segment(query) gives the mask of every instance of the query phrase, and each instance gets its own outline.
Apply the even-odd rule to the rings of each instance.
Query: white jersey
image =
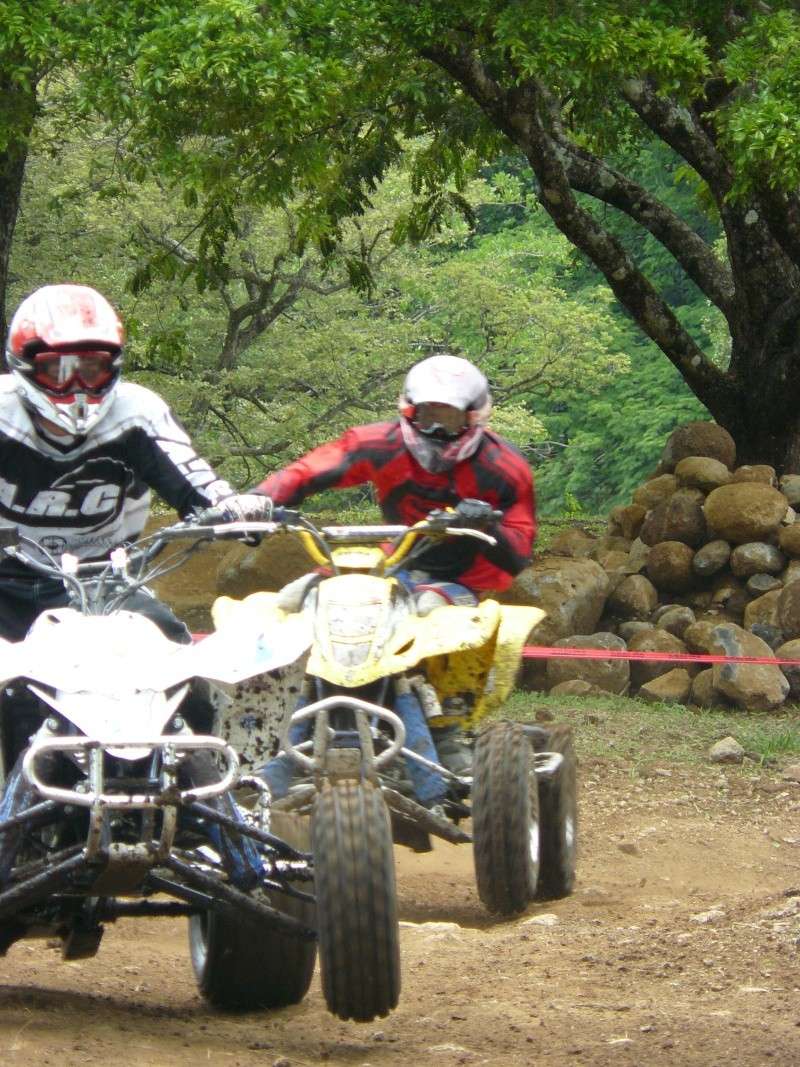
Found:
[[[113,548],[140,535],[149,514],[151,488],[184,517],[194,509],[209,506],[234,492],[226,481],[219,479],[208,463],[196,455],[188,436],[175,419],[166,403],[150,389],[128,382],[119,383],[109,410],[87,436],[66,446],[38,433],[20,398],[12,375],[0,375],[0,527],[13,526],[54,553],[70,552],[82,559],[103,558]],[[10,560],[0,564],[0,573],[19,573],[19,565]]]

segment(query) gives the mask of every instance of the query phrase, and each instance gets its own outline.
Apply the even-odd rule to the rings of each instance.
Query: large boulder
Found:
[[[694,550],[687,544],[674,540],[667,540],[656,544],[651,548],[646,567],[648,576],[657,589],[668,592],[685,592],[692,586]]]
[[[648,512],[638,535],[645,544],[652,546],[662,541],[680,541],[695,548],[703,544],[707,536],[707,526],[703,509],[704,497],[703,493],[696,489],[680,489]]]
[[[681,636],[690,652],[703,653],[711,652],[713,630],[720,624],[719,616],[707,619],[699,619],[688,627]]]
[[[740,578],[748,578],[753,575],[761,573],[768,574],[778,574],[786,564],[786,559],[782,552],[775,546],[767,543],[757,541],[738,545],[731,553],[730,564],[733,574]]]
[[[675,474],[681,487],[697,488],[707,493],[722,485],[728,484],[731,480],[731,473],[725,465],[718,460],[708,457],[691,456],[681,460],[675,467]]]
[[[538,645],[551,646],[557,640],[575,633],[589,634],[594,631],[603,612],[609,587],[609,577],[598,563],[591,559],[560,556],[547,556],[536,559],[533,565],[519,574],[510,588],[499,597],[505,603],[537,606],[546,612],[546,616],[536,628],[535,640]],[[525,660],[517,684],[523,689],[541,689],[545,683],[545,670],[542,661]]]
[[[660,613],[654,621],[657,628],[665,630],[682,640],[685,632],[689,626],[694,624],[696,620],[695,613],[688,605],[665,605],[665,610]]]
[[[649,579],[642,575],[634,574],[626,577],[615,587],[608,600],[609,611],[623,620],[647,620],[658,602],[657,590]]]
[[[776,536],[788,505],[785,497],[777,490],[765,484],[749,482],[741,482],[726,485],[712,491],[706,499],[703,510],[710,530],[717,537],[736,544],[758,541],[770,541]]]
[[[714,422],[706,421],[693,421],[677,427],[670,435],[663,450],[658,468],[664,472],[673,471],[679,462],[688,457],[706,456],[717,460],[730,470],[735,466],[736,448],[734,440],[726,430]]]
[[[553,658],[548,660],[546,669],[547,687],[550,691],[556,686],[570,680],[580,679],[607,692],[621,694],[627,692],[629,677],[629,663],[623,659],[585,659]],[[574,635],[554,642],[555,647],[573,647],[591,649],[625,651],[625,641],[613,634],[601,632],[587,635]]]
[[[588,557],[595,545],[596,538],[579,528],[568,528],[558,532],[552,539],[549,547],[552,554],[575,558],[583,558]]]
[[[790,505],[795,508],[800,507],[800,475],[796,474],[786,474],[781,477],[779,483],[779,488],[782,493],[787,499]]]
[[[652,703],[660,702],[674,704],[687,704],[691,689],[691,678],[689,672],[684,668],[677,667],[642,685],[637,694],[639,699]]]
[[[666,474],[648,480],[636,489],[632,495],[632,499],[635,504],[643,506],[647,510],[656,506],[673,494],[678,489],[678,480],[674,474]]]
[[[646,545],[638,536],[631,544],[625,569],[626,573],[633,574],[640,573],[645,567],[650,550],[650,546]]]
[[[710,667],[698,672],[692,681],[689,698],[689,703],[698,707],[709,708],[714,706],[716,702],[716,695],[713,686],[713,672]]]
[[[752,631],[753,626],[760,625],[767,625],[780,629],[779,601],[782,590],[778,589],[766,593],[749,602],[744,609],[743,618],[744,628]]]
[[[779,534],[779,545],[781,550],[788,555],[794,557],[800,557],[800,523],[796,522],[790,525],[781,527]]]
[[[731,546],[727,541],[720,539],[715,539],[702,546],[694,555],[692,566],[695,573],[700,577],[709,577],[720,571],[728,564],[731,554]]]
[[[760,597],[766,593],[782,589],[783,583],[777,575],[762,573],[757,573],[750,576],[745,583],[748,593],[754,597]]]
[[[800,581],[796,580],[784,586],[779,595],[778,604],[778,616],[779,624],[787,640],[791,640],[800,637]]]
[[[633,541],[637,537],[648,509],[641,504],[633,503],[628,505],[614,507],[609,515],[609,528],[611,533],[617,533],[629,541]]]
[[[636,651],[671,654],[687,652],[687,645],[665,629],[655,629],[636,635],[630,639],[628,646],[630,651]],[[632,660],[630,664],[630,677],[632,691],[643,685],[683,664],[656,659],[649,661]]]
[[[775,653],[778,660],[797,660],[797,665],[787,665],[780,667],[789,682],[791,697],[796,701],[800,696],[800,639],[793,639],[778,646]]]
[[[732,472],[732,481],[737,482],[756,482],[772,486],[777,486],[777,479],[774,467],[767,465],[758,464],[754,465],[744,465],[737,468]]]
[[[510,588],[499,597],[505,603],[537,606],[546,612],[546,618],[536,627],[537,644],[550,645],[557,640],[575,633],[592,633],[603,612],[608,588],[608,578],[602,567],[591,559],[554,556],[537,558],[533,564],[518,575]]]
[[[764,711],[779,707],[789,694],[789,682],[778,666],[769,663],[755,664],[724,663],[713,665],[713,688],[723,694],[735,705],[746,710]],[[749,656],[775,660],[775,656],[772,650],[763,640],[732,623],[716,626],[711,635],[709,651],[726,656]]]

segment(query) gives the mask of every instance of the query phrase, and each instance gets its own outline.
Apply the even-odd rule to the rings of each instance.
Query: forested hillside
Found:
[[[89,126],[73,139],[55,141],[43,124],[28,170],[12,254],[9,308],[26,292],[49,281],[70,279],[92,283],[117,302],[129,327],[128,374],[166,394],[210,458],[243,486],[351,423],[390,416],[403,373],[417,357],[447,346],[480,363],[492,381],[497,402],[494,426],[523,448],[535,467],[542,513],[601,512],[624,497],[652,466],[668,431],[678,422],[703,413],[677,373],[629,322],[593,268],[578,255],[538,207],[533,188],[512,156],[485,170],[444,210],[440,228],[411,234],[412,242],[397,242],[398,213],[407,212],[403,226],[415,226],[409,175],[396,168],[375,193],[371,210],[345,226],[341,246],[328,258],[296,239],[302,220],[295,211],[241,209],[238,237],[226,272],[209,272],[198,253],[198,208],[156,183],[121,183],[114,174],[114,148]],[[675,273],[654,240],[633,251],[649,260],[648,269],[681,300],[686,319],[701,343],[708,344],[709,313],[706,299]],[[676,179],[675,166],[652,150],[643,162],[668,195],[692,211],[695,190]],[[697,209],[697,226],[707,225]]]

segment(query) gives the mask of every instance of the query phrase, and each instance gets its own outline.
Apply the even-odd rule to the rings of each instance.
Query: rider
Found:
[[[411,525],[440,509],[455,508],[448,525],[485,529],[497,539],[494,547],[470,538],[450,539],[431,544],[414,562],[414,570],[404,577],[415,590],[421,610],[448,603],[476,604],[480,594],[506,589],[530,560],[536,529],[532,471],[519,450],[487,428],[492,403],[488,383],[482,372],[468,360],[451,354],[436,354],[414,365],[407,375],[398,401],[399,419],[353,427],[335,441],[321,445],[262,482],[255,491],[266,494],[276,505],[295,506],[310,495],[324,490],[372,483],[386,523]],[[456,773],[468,773],[472,758],[459,728],[447,727],[432,731],[441,762]]]
[[[21,303],[10,324],[5,352],[9,374],[0,376],[0,528],[14,527],[53,554],[68,552],[83,560],[106,559],[110,550],[139,536],[147,520],[151,487],[183,516],[216,504],[228,518],[269,518],[272,504],[262,496],[237,495],[197,454],[165,402],[150,389],[120,380],[124,339],[123,327],[114,309],[100,293],[84,285],[58,284],[41,287]],[[0,637],[20,641],[39,613],[68,603],[63,582],[43,577],[9,555],[0,557]],[[189,642],[189,632],[166,606],[142,590],[130,595],[125,606],[148,616],[173,640]]]

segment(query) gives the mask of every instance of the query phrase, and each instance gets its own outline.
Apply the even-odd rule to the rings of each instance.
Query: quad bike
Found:
[[[298,535],[310,558],[322,568],[275,593],[254,593],[240,601],[220,597],[212,609],[217,627],[243,614],[263,619],[300,611],[313,615],[314,639],[298,708],[293,712],[267,694],[260,706],[260,755],[282,744],[281,758],[293,760],[297,773],[289,794],[276,805],[293,811],[338,805],[335,792],[347,778],[378,788],[390,810],[395,841],[421,851],[430,849],[430,834],[455,843],[472,841],[479,895],[488,910],[505,916],[520,912],[534,899],[552,899],[570,894],[574,885],[577,838],[575,755],[569,728],[486,720],[489,713],[501,707],[512,688],[526,637],[544,615],[538,608],[507,606],[489,598],[474,606],[446,605],[420,615],[414,594],[398,576],[432,539],[469,536],[493,543],[493,537],[480,531],[444,525],[441,514],[412,526],[317,527],[296,513],[284,525]],[[473,736],[473,773],[460,776],[441,765],[428,728],[458,724]],[[420,803],[432,780],[447,791],[442,805]],[[471,836],[458,824],[471,815]]]
[[[269,810],[269,793],[261,781],[241,776],[238,755],[227,741],[207,730],[214,713],[221,718],[229,702],[220,687],[277,674],[285,665],[305,662],[312,636],[304,618],[295,616],[274,632],[242,616],[195,645],[173,642],[147,617],[125,609],[126,598],[188,557],[197,543],[155,566],[152,562],[167,541],[182,536],[186,524],[178,524],[127,549],[115,549],[108,563],[83,563],[68,555],[58,559],[14,530],[3,530],[2,550],[48,578],[64,581],[71,606],[43,611],[22,642],[0,641],[0,772],[0,955],[21,938],[60,937],[65,960],[95,955],[106,923],[125,917],[189,916],[189,952],[200,991],[214,1006],[225,1009],[273,1008],[299,1002],[308,990],[315,965],[317,936],[343,940],[336,913],[318,917],[313,889],[316,853],[336,846],[311,841],[301,818]],[[343,974],[335,977],[365,1020],[394,1005],[366,995],[363,989],[376,981],[375,971],[342,943]],[[232,791],[245,784],[259,797],[252,812],[237,804]],[[332,1012],[343,1014],[341,1003],[327,1000]]]

